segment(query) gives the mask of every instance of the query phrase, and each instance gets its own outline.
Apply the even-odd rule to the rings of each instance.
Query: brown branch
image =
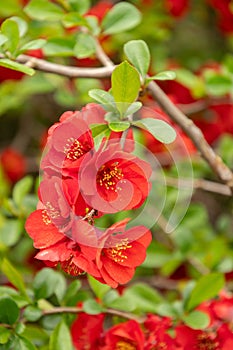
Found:
[[[26,55],[21,55],[17,57],[16,61],[20,63],[40,71],[59,75],[64,76],[70,78],[104,78],[110,76],[114,68],[109,66],[107,67],[91,68],[83,68],[70,66],[66,66],[61,64],[52,63],[42,59],[40,59]],[[0,55],[0,59],[4,57],[3,55]]]
[[[204,158],[211,168],[218,176],[221,180],[223,182],[233,190],[233,174],[230,169],[226,166],[222,160],[214,151],[205,139],[203,134],[199,128],[194,124],[192,120],[187,118],[170,100],[167,96],[158,85],[154,82],[149,82],[148,88],[155,99],[160,106],[173,121],[180,126],[193,142],[196,147],[200,152],[203,158]]]
[[[82,312],[86,312],[80,307],[54,307],[54,308],[46,310],[43,310],[43,316],[45,316],[55,314],[66,313],[77,314]],[[140,323],[142,323],[145,321],[145,317],[140,317],[131,313],[126,312],[110,308],[106,309],[104,309],[103,313],[110,314],[110,315],[122,317],[127,319],[131,319],[136,321]]]
[[[192,187],[195,189],[200,189],[206,191],[215,193],[227,196],[231,196],[232,194],[230,188],[226,185],[216,182],[206,180],[202,179],[196,179],[190,180],[192,179],[178,178],[166,177],[166,185],[171,186],[184,188],[188,188]],[[158,176],[156,179],[159,180]]]

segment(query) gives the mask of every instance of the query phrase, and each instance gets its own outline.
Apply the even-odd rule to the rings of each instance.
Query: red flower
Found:
[[[208,0],[210,4],[217,13],[218,14],[218,18],[219,26],[222,31],[226,33],[232,33],[233,31],[233,14],[231,8],[231,0]]]
[[[94,6],[89,9],[89,11],[84,15],[93,16],[94,16],[98,18],[99,22],[101,22],[104,17],[107,13],[112,7],[113,6],[112,2],[105,0],[101,0],[103,1],[100,1]]]
[[[158,316],[154,315],[148,315],[146,320],[144,324],[145,328],[146,340],[144,350],[151,350],[155,349],[168,350],[173,350],[177,349],[175,339],[172,338],[168,333],[169,328],[171,328],[171,319],[167,318],[162,318]]]
[[[177,336],[176,339],[182,350],[193,350],[198,349],[209,350],[207,349],[216,350],[228,350],[232,349],[233,343],[233,335],[228,326],[226,324],[221,326],[216,330],[204,330],[206,331],[199,330],[195,330],[183,325],[176,327],[176,332]]]
[[[175,17],[180,17],[184,15],[188,9],[189,5],[189,0],[166,0],[166,6],[171,15]]]
[[[104,345],[99,349],[108,350],[116,350],[120,349],[135,350],[144,350],[144,344],[145,338],[143,333],[138,323],[134,320],[130,320],[130,321],[117,325],[108,330],[105,336],[104,341]]]
[[[11,148],[6,148],[2,153],[0,156],[0,162],[3,168],[3,170],[9,180],[13,183],[17,182],[20,179],[25,175],[26,171],[26,161],[23,155],[17,151]]]
[[[71,333],[73,342],[75,349],[80,350],[86,350],[88,347],[88,350],[97,350],[100,336],[103,330],[103,326],[104,314],[93,315],[89,315],[81,312],[71,326]]]
[[[133,277],[136,266],[139,266],[144,260],[146,256],[146,249],[150,243],[151,239],[151,233],[146,227],[142,226],[133,227],[127,230],[125,229],[128,219],[127,219],[113,225],[102,234],[99,239],[99,248],[97,253],[96,262],[101,275],[100,281],[107,284],[113,288],[116,288],[120,284],[125,284]]]
[[[92,155],[88,154],[83,161],[80,169],[79,180],[80,190],[85,200],[91,207],[106,213],[112,213],[123,210],[127,210],[137,208],[142,205],[148,195],[150,188],[149,178],[151,174],[151,169],[148,163],[127,152],[122,151],[118,142],[109,142],[104,149],[104,144]]]
[[[34,247],[40,250],[35,258],[42,260],[49,266],[55,266],[59,263],[64,271],[72,275],[79,275],[87,271],[95,277],[101,277],[93,261],[96,255],[96,248],[93,247],[93,243],[96,239],[94,230],[91,225],[81,220],[77,220],[72,227],[71,237],[66,236],[61,232],[58,229],[52,222],[46,209],[39,209],[32,213],[27,219],[25,227],[29,235],[34,240]],[[83,246],[80,242],[86,243]],[[79,241],[77,244],[77,236]]]

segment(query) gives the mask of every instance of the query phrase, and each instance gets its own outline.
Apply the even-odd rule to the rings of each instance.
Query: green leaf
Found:
[[[7,246],[10,247],[16,244],[18,241],[23,231],[23,226],[21,221],[17,219],[6,219],[2,226],[0,226],[0,243],[2,243]]]
[[[208,94],[215,96],[222,96],[230,92],[232,88],[233,84],[232,79],[228,76],[226,76],[218,74],[211,74],[211,75],[206,77],[206,89]]]
[[[132,105],[131,103],[125,112],[125,116],[133,115],[136,112],[142,107],[142,103],[138,101],[135,101],[137,102],[133,102]]]
[[[26,51],[29,50],[33,50],[42,48],[46,43],[46,40],[44,39],[38,39],[30,41],[25,44],[20,48],[20,52]]]
[[[98,298],[101,300],[102,300],[104,296],[111,288],[109,286],[98,281],[94,278],[92,276],[88,275],[88,281],[91,288],[97,297]]]
[[[2,46],[5,42],[9,41],[8,40],[7,36],[4,35],[0,33],[0,46]]]
[[[167,144],[171,143],[175,140],[176,136],[176,133],[174,129],[167,123],[161,120],[157,119],[150,118],[146,118],[135,122],[133,122],[133,125],[146,130],[149,132],[157,139],[161,142]]]
[[[77,36],[77,41],[74,48],[74,53],[76,57],[80,59],[84,58],[89,57],[95,53],[96,49],[96,45],[95,40],[90,34],[86,33],[79,33]]]
[[[35,70],[27,66],[11,60],[6,58],[2,58],[4,59],[0,59],[0,66],[1,66],[14,70],[19,71],[26,74],[31,76],[35,74]]]
[[[44,268],[44,269],[38,272],[33,282],[33,288],[35,292],[35,296],[37,299],[48,298],[53,295],[53,294],[57,296],[59,302],[60,301],[61,301],[65,295],[66,285],[65,279],[63,275],[58,272],[53,270],[53,269],[48,268]]]
[[[210,318],[209,317],[206,313],[199,311],[192,311],[192,312],[182,318],[185,324],[191,328],[194,329],[204,329],[208,326],[210,322]]]
[[[86,18],[82,17],[80,13],[76,12],[72,12],[65,14],[62,18],[62,22],[65,27],[67,28],[77,26],[87,26],[87,22]]]
[[[71,282],[67,289],[63,299],[63,302],[66,304],[64,305],[72,306],[77,304],[78,297],[78,293],[81,287],[81,282],[78,280],[73,280],[75,281]]]
[[[224,286],[225,282],[224,277],[224,275],[220,273],[210,273],[210,274],[203,276],[198,280],[196,285],[190,295],[184,308],[188,311],[192,310],[194,308],[204,301],[212,298],[215,297]]]
[[[114,98],[115,102],[118,102],[117,107],[122,116],[128,108],[130,103],[134,102],[138,95],[140,87],[140,79],[139,74],[135,68],[130,65],[126,60],[124,62],[117,66],[114,70],[112,74],[111,80],[112,84],[112,94]]]
[[[64,13],[62,9],[60,7],[53,3],[49,1],[45,0],[33,0],[29,2],[29,3],[24,9],[25,13],[30,17],[39,20],[43,21],[46,20],[56,21],[62,18],[62,17]]]
[[[0,326],[0,344],[3,344],[7,343],[11,335],[11,331],[8,329],[2,326]]]
[[[112,122],[108,124],[109,127],[112,131],[117,132],[121,132],[127,130],[130,126],[130,122],[125,121],[121,121],[119,122]]]
[[[35,306],[29,305],[29,306],[25,308],[23,315],[26,320],[30,322],[34,322],[40,319],[43,313],[42,312],[39,308]]]
[[[173,71],[164,71],[162,72],[161,72],[153,76],[148,77],[147,80],[147,81],[158,80],[174,80],[176,77],[176,73]]]
[[[124,297],[135,303],[136,306],[137,304],[137,310],[144,312],[156,312],[157,306],[159,304],[163,301],[163,299],[159,293],[154,289],[143,283],[138,283],[128,288],[124,293]]]
[[[2,34],[6,36],[8,39],[7,44],[7,48],[10,52],[11,54],[15,54],[14,53],[17,48],[19,41],[19,30],[18,25],[15,21],[10,19],[6,19],[2,24],[1,26],[1,30]]]
[[[85,14],[88,10],[90,6],[91,5],[90,0],[68,0],[70,6],[72,10],[73,11],[77,11],[80,15]]]
[[[146,76],[149,68],[150,62],[150,52],[148,47],[146,43],[142,40],[134,40],[127,42],[124,46],[124,51],[129,60],[137,69],[141,75],[144,80]]]
[[[49,39],[43,48],[43,52],[44,52],[46,56],[53,56],[68,57],[73,55],[74,54],[73,50],[74,50],[75,41],[73,39],[67,38],[52,38],[50,39]]]
[[[105,309],[93,299],[87,299],[89,300],[85,300],[83,304],[83,311],[87,313],[88,314],[92,315],[96,315],[105,311]]]
[[[102,22],[102,26],[105,34],[114,34],[126,31],[133,28],[140,23],[141,19],[141,14],[137,8],[131,4],[129,3],[124,3],[122,2],[117,4],[111,9],[110,9],[104,18]]]
[[[1,267],[2,272],[6,275],[8,279],[22,294],[28,298],[26,291],[26,288],[23,279],[21,275],[11,264],[8,260],[4,258],[2,262]]]
[[[25,337],[19,336],[16,343],[18,345],[15,345],[15,349],[20,350],[36,350],[35,346],[27,339]]]
[[[26,21],[19,17],[15,16],[11,17],[10,20],[12,20],[16,22],[18,26],[19,32],[19,36],[22,37],[26,34],[28,29],[28,25]]]
[[[56,327],[55,329],[51,335],[49,345],[49,350],[73,350],[73,347],[70,332],[68,327],[64,321],[61,321]]]
[[[110,110],[114,112],[116,109],[116,107],[113,96],[109,93],[101,89],[93,89],[88,92],[88,94],[89,96],[98,102],[104,105],[104,107],[106,110]]]
[[[14,187],[12,195],[13,197],[13,199],[16,205],[20,207],[25,196],[29,193],[32,188],[33,183],[33,179],[31,176],[27,176],[25,177],[19,181],[18,181]]]
[[[14,324],[17,320],[19,316],[19,309],[17,305],[13,299],[9,297],[5,296],[7,297],[1,297],[0,300],[0,311],[1,309],[0,316],[0,323],[10,324],[10,325]]]

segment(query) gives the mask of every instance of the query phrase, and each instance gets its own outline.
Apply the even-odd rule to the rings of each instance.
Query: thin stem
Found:
[[[82,312],[86,312],[80,307],[56,307],[51,309],[43,311],[43,316],[55,314],[66,313],[77,314]],[[103,313],[110,314],[110,315],[119,316],[127,319],[131,319],[141,323],[145,321],[145,317],[140,317],[130,313],[118,310],[113,309],[111,308],[107,308],[109,309],[104,309]]]

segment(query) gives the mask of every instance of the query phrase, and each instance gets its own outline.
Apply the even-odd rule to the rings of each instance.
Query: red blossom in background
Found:
[[[188,10],[189,6],[189,0],[166,0],[165,3],[165,5],[170,14],[175,17],[180,17],[184,15]]]
[[[101,333],[102,333],[103,329],[104,314],[93,315],[89,315],[84,313],[80,313],[75,321],[71,324],[71,333],[74,346],[76,350],[85,350],[88,346],[88,350],[97,350],[99,342]]]
[[[9,148],[4,149],[0,156],[0,163],[2,167],[5,174],[10,182],[14,183],[21,179],[26,173],[26,160],[24,156],[19,152],[14,149],[9,147]]]
[[[117,325],[108,330],[105,335],[104,340],[104,345],[98,348],[104,350],[116,350],[120,349],[135,350],[144,350],[144,344],[145,338],[139,324],[135,320],[130,320],[130,321]]]

